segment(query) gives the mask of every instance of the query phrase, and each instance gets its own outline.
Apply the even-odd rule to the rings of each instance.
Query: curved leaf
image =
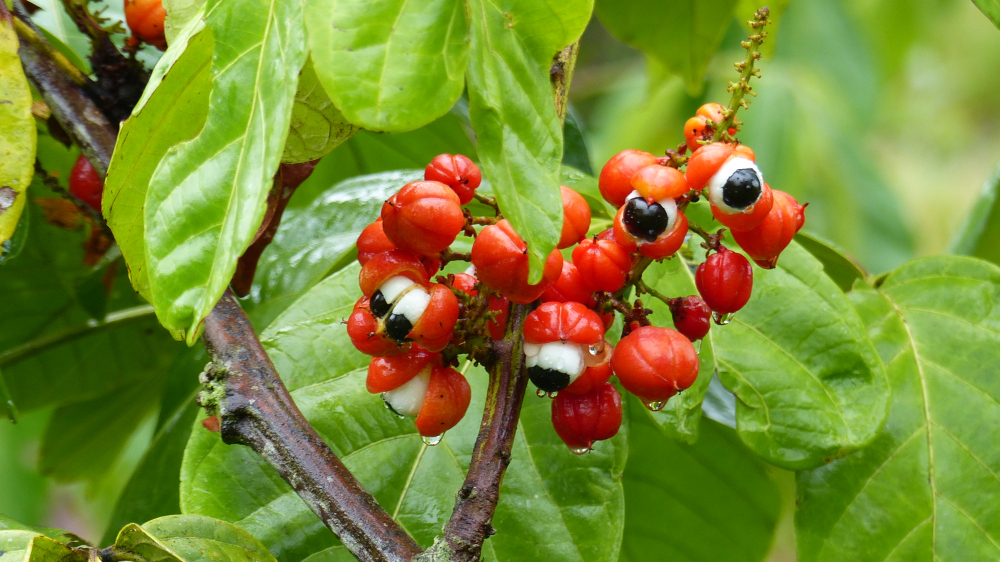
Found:
[[[620,561],[629,562],[676,560],[719,560],[749,562],[762,560],[768,552],[781,509],[781,498],[777,485],[768,474],[766,465],[742,444],[734,431],[711,421],[701,422],[700,440],[695,445],[678,444],[668,438],[638,400],[632,397],[629,406],[629,458],[623,477],[626,507],[625,533]]]
[[[300,163],[318,159],[325,155],[358,132],[359,128],[351,124],[334,105],[320,84],[312,62],[307,61],[301,72],[293,107],[290,128],[281,161],[285,163]]]
[[[468,415],[435,447],[425,446],[410,420],[397,418],[386,409],[378,396],[368,394],[364,386],[368,358],[352,348],[343,323],[358,296],[356,264],[318,284],[284,313],[263,333],[263,342],[301,410],[336,453],[375,497],[423,546],[431,544],[452,512],[455,491],[461,486],[479,426],[479,413],[483,409],[487,375],[480,369],[466,369],[474,394]],[[612,560],[621,541],[623,510],[620,476],[624,463],[626,431],[582,458],[572,455],[551,428],[549,400],[527,397],[512,456],[493,523],[498,532],[483,549],[487,560]],[[182,470],[182,507],[186,513],[200,513],[232,521],[256,535],[280,560],[299,560],[317,552],[316,561],[342,555],[332,534],[275,472],[247,448],[224,446],[218,436],[195,425]],[[533,544],[533,552],[525,552],[524,543]]]
[[[12,238],[26,202],[26,191],[32,180],[37,140],[36,126],[31,111],[32,100],[31,93],[18,56],[18,39],[15,33],[10,13],[5,9],[0,16],[0,154],[4,154],[0,161],[0,258],[8,249],[2,245]]]
[[[140,527],[133,524],[125,527],[119,535],[115,547],[123,553],[134,553],[151,562],[205,562],[219,560],[235,562],[274,562],[274,558],[261,543],[244,530],[227,522],[196,515],[174,515],[151,520]]]
[[[838,286],[823,273],[822,265],[794,242],[783,252],[776,270],[754,268],[754,296],[729,325],[711,331],[721,382],[737,395],[737,427],[743,442],[769,462],[792,469],[812,468],[866,446],[875,436],[887,415],[888,385],[882,364],[856,312]]]
[[[684,79],[691,94],[701,92],[703,77],[707,66],[732,20],[733,11],[739,0],[687,0],[672,2],[645,0],[621,3],[614,0],[597,0],[596,12],[602,24],[619,40],[641,50],[671,71],[680,74]],[[753,14],[740,14],[741,19]]]
[[[0,562],[27,562],[27,552],[34,538],[41,535],[36,532],[28,530],[11,530],[0,530]]]
[[[366,0],[309,0],[306,4],[306,19],[311,51],[319,79],[335,104],[351,123],[372,131],[401,132],[416,129],[447,113],[463,91],[465,69],[469,54],[468,27],[465,3],[459,0],[392,0],[372,3]]]
[[[1000,425],[1000,387],[995,368],[1000,358],[1000,269],[991,264],[970,258],[938,257],[913,261],[890,273],[877,290],[866,287],[850,295],[887,367],[892,389],[892,402],[888,421],[872,445],[856,454],[799,475],[796,531],[800,561],[813,561],[992,560],[1000,558],[1000,518],[995,501],[1000,494],[1000,453],[995,446]]]
[[[973,0],[973,2],[994,25],[1000,28],[1000,0]]]
[[[164,25],[165,38],[170,46],[175,42],[189,22],[195,18],[205,5],[206,0],[163,0],[162,5],[166,13]]]
[[[136,291],[148,301],[152,302],[146,265],[144,208],[148,188],[155,169],[171,147],[194,138],[205,123],[211,86],[211,61],[214,42],[210,31],[200,22],[186,28],[186,33],[173,43],[154,69],[151,79],[132,115],[121,128],[109,166],[102,203],[103,211],[128,266],[131,282]]]
[[[211,0],[206,6],[205,19],[214,39],[212,66],[213,83],[205,126],[195,139],[172,147],[154,171],[146,197],[144,213],[146,246],[145,250],[152,300],[160,322],[176,337],[192,344],[200,333],[203,321],[231,280],[238,258],[250,243],[263,218],[267,198],[286,138],[299,74],[306,57],[301,3],[291,0],[276,0],[266,3],[243,0],[229,1]]]
[[[500,2],[470,1],[472,50],[468,73],[470,119],[479,141],[479,155],[484,172],[490,181],[504,215],[528,246],[531,283],[541,280],[543,263],[558,241],[562,223],[562,209],[559,188],[559,172],[563,151],[562,125],[555,111],[549,70],[555,53],[578,39],[590,17],[594,0],[551,1],[505,0]]]
[[[996,241],[1000,235],[1000,204],[998,204],[998,192],[1000,192],[1000,165],[984,185],[980,194],[972,206],[963,224],[952,241],[950,251],[954,253],[982,258],[996,264],[1000,264],[1000,251],[997,247]]]
[[[815,235],[799,231],[795,236],[795,241],[822,263],[825,273],[845,292],[849,291],[857,280],[864,280],[868,273],[850,256],[833,244]]]

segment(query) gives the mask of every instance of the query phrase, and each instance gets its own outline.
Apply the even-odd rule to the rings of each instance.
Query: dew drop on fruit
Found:
[[[735,315],[735,313],[731,313],[721,314],[713,310],[712,317],[716,324],[721,325],[726,325],[730,323]]]
[[[578,455],[582,455],[587,453],[591,451],[591,447],[571,447],[570,450],[573,454]]]
[[[444,434],[434,436],[422,436],[421,438],[424,444],[428,446],[435,446],[439,444],[442,440]]]
[[[546,392],[544,390],[540,389],[536,389],[536,396],[540,398],[542,398],[546,396]]]
[[[604,341],[599,342],[599,343],[588,346],[588,352],[593,356],[597,356],[603,353],[605,346]]]
[[[553,399],[557,397],[558,395],[558,391],[552,391],[554,392],[550,392],[547,394],[550,399]]]
[[[645,407],[649,410],[654,412],[661,411],[666,405],[667,401],[649,401],[644,403]]]

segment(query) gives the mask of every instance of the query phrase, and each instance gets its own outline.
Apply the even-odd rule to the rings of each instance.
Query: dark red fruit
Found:
[[[103,181],[88,160],[82,155],[80,155],[71,171],[69,179],[69,189],[72,194],[94,209],[100,212],[104,185]]]
[[[425,169],[425,180],[443,183],[455,191],[462,205],[469,203],[474,197],[475,190],[481,183],[482,176],[480,170],[470,159],[463,155],[441,154],[434,158]]]
[[[616,435],[620,428],[622,420],[622,409],[620,396],[612,384],[607,383],[585,394],[574,394],[562,392],[552,401],[552,421],[555,431],[571,450],[578,454],[588,452],[595,441],[610,439]]]
[[[741,309],[748,301],[752,293],[753,277],[752,267],[747,259],[740,254],[721,247],[719,252],[708,257],[697,269],[695,278],[697,287],[704,302],[714,311],[721,314],[733,313]]]
[[[676,330],[693,342],[702,338],[709,332],[711,324],[711,310],[701,297],[693,295],[685,297],[670,299],[669,305]]]

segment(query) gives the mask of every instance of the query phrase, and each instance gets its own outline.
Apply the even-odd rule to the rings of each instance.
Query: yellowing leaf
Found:
[[[4,10],[0,22],[0,244],[11,238],[25,204],[25,193],[33,175],[37,139],[35,126],[31,111],[31,93],[18,56],[18,41],[8,12]]]

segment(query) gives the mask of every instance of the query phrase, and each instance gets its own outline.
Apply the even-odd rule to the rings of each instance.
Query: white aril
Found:
[[[393,390],[383,393],[383,399],[397,414],[414,417],[418,415],[423,404],[427,391],[431,374],[432,365],[428,365],[406,383]]]

